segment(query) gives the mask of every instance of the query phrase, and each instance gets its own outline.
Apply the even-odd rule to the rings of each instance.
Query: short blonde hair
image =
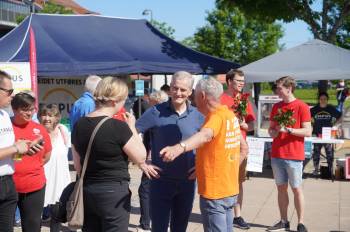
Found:
[[[109,76],[104,78],[98,83],[98,84],[94,93],[94,98],[97,105],[103,105],[110,101],[115,101],[119,102],[124,100],[127,98],[128,92],[128,88],[125,82],[119,79],[119,78]]]

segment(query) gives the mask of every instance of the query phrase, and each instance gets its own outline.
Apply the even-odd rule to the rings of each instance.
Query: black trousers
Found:
[[[139,186],[138,190],[140,205],[140,218],[139,222],[142,229],[149,230],[150,230],[150,182],[151,180],[144,174],[142,174],[140,186]]]
[[[313,161],[315,169],[319,169],[320,158],[321,152],[322,147],[326,148],[325,149],[327,160],[328,167],[331,172],[333,167],[334,153],[334,149],[332,144],[314,144]]]
[[[82,230],[84,232],[126,232],[128,231],[131,203],[130,204],[131,197],[131,193],[129,190],[129,181],[123,181],[115,182],[109,181],[111,182],[103,182],[93,183],[85,182],[84,187],[84,224]]]
[[[14,183],[12,177],[12,175],[7,175],[5,176],[0,176],[0,231],[3,232],[13,232],[14,221],[14,217],[18,198]]]
[[[41,217],[43,209],[45,192],[45,185],[44,187],[36,191],[28,193],[19,193],[18,196],[18,206],[20,211],[21,219],[22,231],[25,232],[40,232],[41,230]]]

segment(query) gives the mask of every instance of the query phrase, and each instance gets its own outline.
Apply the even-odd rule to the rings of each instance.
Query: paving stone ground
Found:
[[[303,182],[306,205],[305,214],[305,222],[310,232],[350,232],[350,181],[342,180],[337,180],[333,182],[330,180],[318,179],[312,176],[311,177],[312,167],[311,161],[306,167],[304,172],[306,177]],[[245,183],[244,201],[242,215],[251,226],[250,232],[256,232],[265,231],[267,227],[276,222],[279,218],[277,202],[277,193],[273,178],[271,169],[265,168],[263,173],[251,175]],[[132,179],[130,185],[132,192],[132,212],[130,218],[130,222],[129,231],[134,232],[139,220],[139,203],[137,190],[140,180],[141,173],[136,167],[131,165],[130,172]],[[203,232],[197,194],[194,204],[187,232]],[[292,193],[290,191],[290,204],[288,213],[288,217],[291,223],[291,231],[296,231],[297,221],[296,211],[294,210]],[[341,148],[336,154],[336,158],[343,157],[346,153],[350,153],[350,141]],[[44,224],[41,231],[49,231],[49,228]],[[62,231],[69,231],[64,226]],[[16,227],[15,232],[22,231]],[[239,229],[233,229],[236,231],[242,231]]]

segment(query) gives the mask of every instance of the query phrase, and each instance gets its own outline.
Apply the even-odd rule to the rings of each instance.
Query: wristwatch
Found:
[[[186,144],[184,142],[180,142],[179,145],[183,148],[183,152],[186,152]]]
[[[286,128],[286,129],[289,135],[290,134],[291,134],[293,129],[291,128]]]

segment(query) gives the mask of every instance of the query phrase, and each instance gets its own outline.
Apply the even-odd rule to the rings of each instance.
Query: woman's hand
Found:
[[[159,172],[163,171],[162,170],[162,169],[154,165],[146,163],[147,162],[143,162],[139,164],[138,165],[138,166],[148,178],[149,179],[155,178],[159,178],[160,177]]]
[[[44,147],[43,148],[44,142],[43,138],[40,134],[37,138],[30,143],[30,148],[27,154],[29,155],[33,155],[38,152],[42,150]]]
[[[130,128],[134,128],[135,126],[136,120],[133,114],[129,113],[130,112],[125,112],[123,115],[123,117],[126,123],[128,124]]]

